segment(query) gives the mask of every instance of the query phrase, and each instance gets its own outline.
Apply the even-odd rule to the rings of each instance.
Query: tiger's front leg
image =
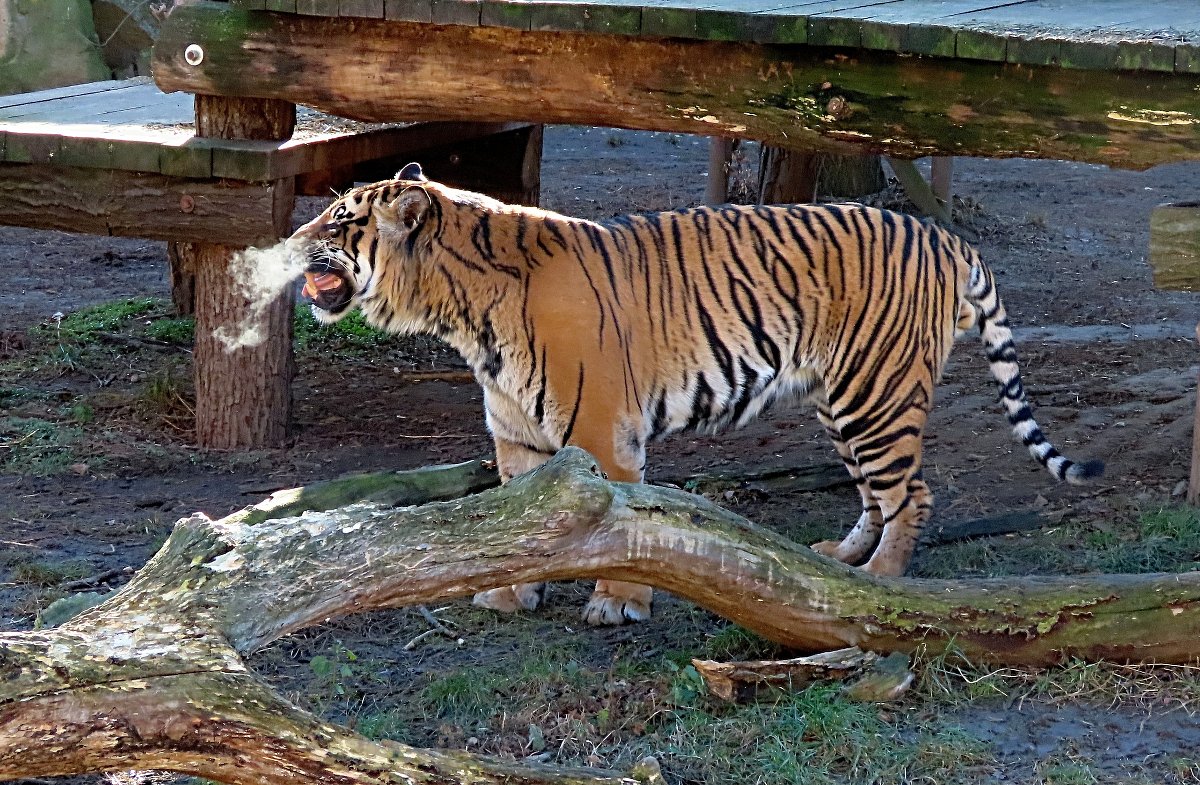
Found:
[[[513,613],[521,610],[532,611],[544,601],[548,584],[544,581],[500,587],[477,593],[472,600],[475,605],[505,613]],[[499,437],[495,437],[497,464],[501,482],[506,483],[514,477],[541,466],[552,456]]]

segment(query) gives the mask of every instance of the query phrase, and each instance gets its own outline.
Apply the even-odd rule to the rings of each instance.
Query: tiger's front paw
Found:
[[[547,585],[545,582],[507,586],[477,593],[473,598],[474,605],[505,613],[512,613],[523,610],[531,611],[537,608],[544,599]]]
[[[585,607],[582,618],[589,624],[595,626],[614,626],[629,622],[645,621],[651,618],[652,588],[641,585],[615,581],[602,581],[597,581],[596,588]]]
[[[846,563],[850,563],[849,554],[842,554],[844,544],[840,541],[820,541],[810,546],[813,551],[820,554]]]

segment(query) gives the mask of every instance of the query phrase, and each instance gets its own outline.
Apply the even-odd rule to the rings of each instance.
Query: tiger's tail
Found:
[[[1035,420],[1022,383],[1017,355],[1005,308],[995,288],[993,274],[972,249],[970,276],[967,289],[967,300],[978,309],[980,333],[992,374],[998,386],[1000,398],[1014,434],[1029,450],[1032,456],[1058,480],[1078,485],[1103,475],[1104,463],[1099,460],[1076,462],[1062,455],[1048,440]]]

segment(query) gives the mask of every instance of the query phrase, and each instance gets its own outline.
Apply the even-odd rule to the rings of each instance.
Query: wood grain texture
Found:
[[[798,43],[966,58],[973,57],[1024,64],[1095,70],[1188,71],[1192,49],[1200,42],[1200,8],[1191,0],[1109,0],[1082,6],[1077,0],[1014,0],[1000,3],[983,0],[888,0],[881,2],[826,0],[786,3],[775,0],[413,0],[387,0],[387,12],[380,14],[380,0],[298,0],[297,11],[307,14],[399,19],[471,26],[478,25],[540,30],[612,32],[625,35],[771,43]],[[234,0],[233,5],[242,10],[259,10],[292,0]]]
[[[1200,292],[1200,203],[1160,205],[1152,210],[1150,222],[1150,250],[1148,260],[1153,272],[1154,286],[1159,289]]]
[[[219,236],[234,244],[249,245],[273,242],[279,237],[280,225],[272,218],[280,195],[275,184],[249,184],[211,180],[189,180],[153,174],[37,164],[0,164],[0,211],[5,225],[157,240],[202,241]]]
[[[1144,72],[1114,73],[969,61],[947,61],[865,53],[853,58],[831,58],[820,48],[640,38],[584,32],[572,33],[242,13],[220,4],[200,2],[174,10],[154,50],[156,82],[165,90],[282,98],[362,120],[471,120],[585,124],[749,138],[780,146],[849,152],[853,143],[903,159],[933,154],[1069,159],[1133,168],[1200,157],[1200,134],[1195,77]],[[184,46],[199,40],[210,55],[195,69],[181,59]]]
[[[194,373],[196,396],[196,441],[200,446],[217,449],[252,448],[281,445],[287,434],[291,405],[291,383],[294,372],[292,349],[292,292],[285,290],[271,303],[252,303],[240,289],[232,271],[238,249],[222,235],[215,235],[208,241],[175,248],[196,273]],[[198,95],[196,102],[196,125],[198,133],[220,137],[276,140],[289,138],[295,125],[295,106],[279,99],[262,100]],[[276,182],[276,198],[268,215],[278,232],[273,241],[287,234],[294,201],[294,180],[288,178]],[[220,338],[220,331],[236,331],[253,324],[262,336],[259,344],[230,347]]]

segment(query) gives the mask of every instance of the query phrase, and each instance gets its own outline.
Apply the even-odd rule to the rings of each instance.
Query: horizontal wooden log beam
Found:
[[[244,183],[222,180],[191,180],[156,174],[41,164],[0,164],[0,215],[5,225],[104,235],[187,242],[207,242],[216,237],[231,245],[244,246],[275,243],[280,236],[287,235],[290,212],[281,210],[282,203],[291,204],[290,181],[271,183]]]
[[[779,146],[847,152],[855,144],[902,159],[934,154],[1068,159],[1136,169],[1170,161],[1200,158],[1196,74],[1092,71],[790,45],[774,45],[411,23],[378,19],[323,18],[233,9],[222,3],[200,2],[174,9],[154,49],[154,74],[162,90],[237,96],[276,97],[365,121],[456,120],[573,123],[748,138]],[[196,67],[184,61],[184,50],[194,43],[205,51]]]

